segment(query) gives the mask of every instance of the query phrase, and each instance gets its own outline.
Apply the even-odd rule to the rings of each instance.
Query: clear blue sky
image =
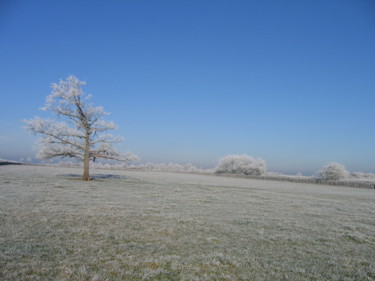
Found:
[[[1,0],[0,8],[0,158],[17,159],[36,156],[31,147],[37,138],[22,128],[21,120],[46,115],[38,110],[51,90],[49,85],[72,74],[87,82],[86,91],[94,95],[93,104],[102,105],[111,115],[107,118],[119,124],[119,130],[114,133],[127,139],[118,149],[132,151],[141,157],[142,161],[192,163],[198,166],[214,166],[219,158],[229,154],[247,154],[265,159],[269,170],[294,173],[298,172],[313,173],[329,162],[336,161],[353,171],[375,172],[375,1],[369,0],[239,1],[160,1],[156,0],[102,1],[33,1]]]

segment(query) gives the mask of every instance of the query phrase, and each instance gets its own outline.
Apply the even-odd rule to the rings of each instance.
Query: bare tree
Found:
[[[120,161],[132,161],[136,160],[136,156],[130,153],[124,154],[119,153],[114,149],[113,144],[123,140],[108,133],[109,130],[116,129],[116,124],[112,122],[104,121],[103,117],[109,114],[100,107],[95,107],[87,101],[92,97],[82,91],[82,87],[85,83],[70,75],[65,81],[60,80],[58,84],[52,83],[52,93],[46,98],[45,105],[41,110],[48,111],[52,111],[58,118],[63,120],[59,122],[52,120],[36,117],[30,120],[24,120],[27,129],[42,136],[38,143],[38,158],[45,159],[49,159],[57,157],[64,158],[68,157],[77,159],[83,162],[84,169],[82,179],[87,182],[90,178],[89,173],[89,168],[90,160],[95,161],[96,158],[110,159]]]

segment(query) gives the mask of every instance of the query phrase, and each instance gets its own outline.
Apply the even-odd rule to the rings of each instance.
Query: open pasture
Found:
[[[92,170],[95,180],[87,182],[79,181],[82,169],[28,166],[0,166],[0,280],[375,280],[375,190],[330,186],[188,174],[103,170]]]

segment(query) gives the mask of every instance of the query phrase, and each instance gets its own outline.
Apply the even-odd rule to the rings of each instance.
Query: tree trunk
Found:
[[[89,156],[90,142],[89,144],[90,139],[88,131],[88,129],[86,129],[85,145],[84,158],[84,169],[82,179],[84,181],[88,181],[90,180],[89,173]]]
[[[88,181],[90,180],[89,173],[89,161],[88,152],[86,157],[86,152],[85,154],[84,165],[84,169],[82,179],[84,181]]]

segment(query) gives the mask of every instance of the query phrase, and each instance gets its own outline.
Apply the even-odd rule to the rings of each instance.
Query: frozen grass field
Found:
[[[79,180],[81,169],[26,166],[0,166],[0,280],[7,280],[351,280],[375,280],[375,190],[330,186],[199,175],[105,170],[92,170],[96,180],[85,183]]]

